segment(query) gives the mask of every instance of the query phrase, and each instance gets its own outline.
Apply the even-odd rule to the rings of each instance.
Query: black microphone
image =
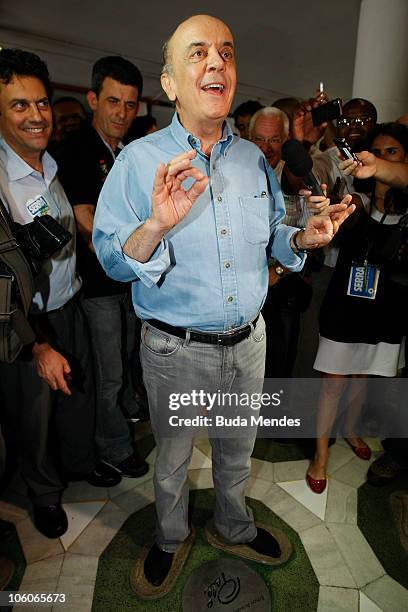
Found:
[[[302,179],[306,186],[312,193],[314,195],[325,196],[318,181],[312,172],[313,162],[311,157],[300,142],[294,139],[290,139],[285,142],[282,147],[282,158],[286,163],[290,171],[296,176]]]

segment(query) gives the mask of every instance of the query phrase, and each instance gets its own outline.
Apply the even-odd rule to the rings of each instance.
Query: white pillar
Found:
[[[377,109],[380,122],[396,120],[399,116],[408,113],[408,0],[362,0],[361,5],[358,32],[352,96],[367,99],[374,103]]]

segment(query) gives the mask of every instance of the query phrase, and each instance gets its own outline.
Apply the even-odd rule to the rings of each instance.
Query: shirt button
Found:
[[[222,229],[221,232],[222,235],[226,235],[227,234],[227,230],[226,229]]]
[[[218,196],[217,199],[218,202],[222,202],[222,197],[220,196]]]
[[[232,302],[234,298],[232,297],[234,296],[228,296],[227,300],[228,302]]]
[[[214,163],[212,167],[214,171],[216,168],[216,164]]]
[[[227,269],[231,267],[231,264],[228,262],[225,263],[225,268],[227,268]]]

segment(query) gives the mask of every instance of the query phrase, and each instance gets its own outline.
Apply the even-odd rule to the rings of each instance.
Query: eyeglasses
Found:
[[[374,121],[373,117],[369,116],[365,116],[352,118],[344,117],[344,116],[337,119],[337,126],[340,127],[348,127],[352,125],[365,125],[369,123]]]
[[[254,138],[254,142],[259,145],[271,144],[278,145],[276,144],[281,144],[281,138],[276,137],[264,138],[259,136],[255,136]]]

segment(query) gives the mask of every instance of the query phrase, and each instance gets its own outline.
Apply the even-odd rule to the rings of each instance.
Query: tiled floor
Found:
[[[271,464],[257,459],[252,460],[252,474],[246,494],[264,503],[298,532],[320,584],[318,612],[397,612],[408,609],[408,591],[387,575],[357,526],[357,489],[364,481],[368,464],[356,458],[348,446],[338,442],[331,450],[328,488],[324,495],[314,495],[307,487],[303,478],[308,464],[305,460]],[[82,482],[72,484],[64,494],[63,502],[70,521],[69,531],[59,540],[50,540],[40,535],[33,527],[25,501],[23,484],[16,478],[7,494],[8,501],[0,501],[0,518],[15,523],[27,561],[27,568],[20,588],[20,592],[64,592],[68,598],[65,605],[54,606],[55,610],[86,612],[91,610],[99,556],[120,528],[129,515],[154,501],[152,466],[147,474],[139,479],[123,479],[121,484],[110,490],[98,489]],[[191,488],[209,488],[213,486],[211,470],[211,452],[208,440],[197,440],[190,467],[189,478]],[[154,449],[147,459],[153,466],[155,453]],[[40,610],[53,610],[52,606]]]

